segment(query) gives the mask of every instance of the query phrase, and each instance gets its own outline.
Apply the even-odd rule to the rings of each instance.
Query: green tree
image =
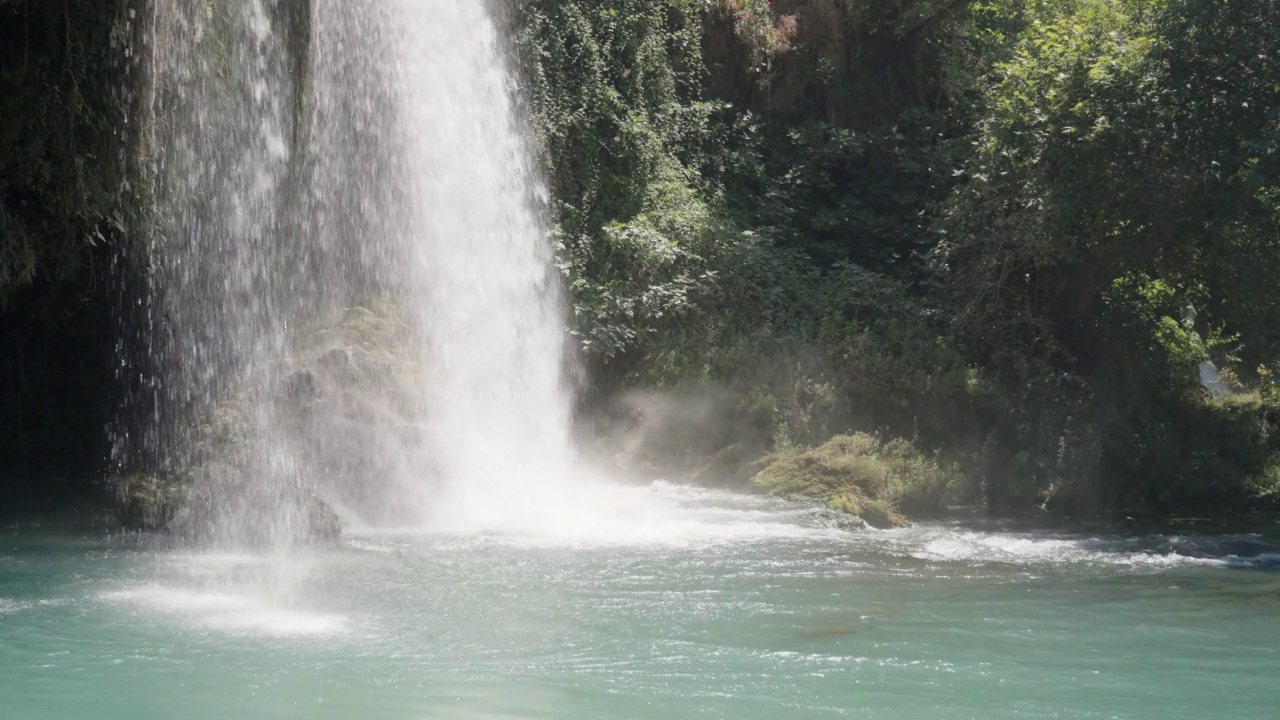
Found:
[[[1046,457],[1065,418],[1089,417],[1093,428],[1082,434],[1103,439],[1101,466],[1081,472],[1101,479],[1102,492],[1156,503],[1190,498],[1167,486],[1209,487],[1245,473],[1238,465],[1206,476],[1204,462],[1185,462],[1175,469],[1160,458],[1184,458],[1218,440],[1204,419],[1215,412],[1195,380],[1197,362],[1209,359],[1209,346],[1181,328],[1186,307],[1199,308],[1202,333],[1236,340],[1236,354],[1256,364],[1277,357],[1275,314],[1280,307],[1280,256],[1273,148],[1280,95],[1280,7],[1266,0],[1225,3],[1202,0],[1090,0],[1058,19],[1032,24],[993,84],[965,185],[953,197],[934,258],[957,313],[957,330],[973,360],[994,370],[1007,390],[1003,407],[1045,407],[1032,422],[1008,412],[1002,425],[1021,425],[1006,441]],[[1071,384],[1088,387],[1088,403],[1068,391]],[[1035,432],[1041,419],[1054,428],[1048,435]],[[1245,466],[1264,455],[1256,451],[1239,460]],[[1039,478],[1040,489],[1058,479],[1049,473]],[[1027,478],[1004,478],[1005,485],[1028,484]],[[1068,433],[1058,443],[1075,444]]]

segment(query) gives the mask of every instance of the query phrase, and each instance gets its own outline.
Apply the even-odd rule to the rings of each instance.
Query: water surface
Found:
[[[642,532],[462,536],[421,532],[350,532],[339,547],[283,557],[164,549],[154,538],[108,537],[19,523],[0,529],[0,716],[3,720],[204,718],[780,718],[1275,718],[1280,669],[1280,572],[1275,524],[1248,532],[1121,535],[1003,531],[939,524],[887,532],[844,533],[820,512],[778,502],[659,485],[634,491],[683,511],[682,521]]]

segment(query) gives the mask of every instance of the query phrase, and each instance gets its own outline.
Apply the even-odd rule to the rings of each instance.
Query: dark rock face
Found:
[[[104,430],[111,418],[105,390],[111,387],[113,364],[109,290],[101,281],[96,288],[87,278],[81,286],[42,278],[0,300],[0,498],[67,498],[67,493],[83,492],[101,471],[102,462],[110,450]],[[86,278],[100,267],[100,256],[84,272]],[[0,297],[6,293],[0,282]]]
[[[335,539],[341,532],[335,505],[374,523],[404,521],[416,507],[404,499],[414,497],[431,467],[423,451],[424,402],[415,354],[409,350],[408,329],[389,312],[381,314],[362,308],[351,308],[334,325],[300,333],[291,350],[258,370],[245,373],[233,394],[210,407],[198,408],[182,435],[180,449],[154,473],[129,476],[119,481],[122,519],[131,527],[167,530],[192,542],[260,546],[291,546]]]

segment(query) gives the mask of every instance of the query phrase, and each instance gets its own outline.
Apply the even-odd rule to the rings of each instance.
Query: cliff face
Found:
[[[124,52],[134,28],[126,2],[4,0],[0,2],[0,493],[11,496],[65,492],[65,485],[52,478],[90,478],[107,458],[106,433],[115,360],[113,315],[123,263],[116,252],[124,247],[128,191],[125,128],[131,63]]]

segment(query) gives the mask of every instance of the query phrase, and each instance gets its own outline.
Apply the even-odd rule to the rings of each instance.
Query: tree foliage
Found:
[[[968,180],[951,199],[934,256],[957,315],[956,328],[973,359],[992,370],[1009,389],[1023,388],[1005,408],[1035,400],[1061,416],[1088,417],[1088,426],[1059,436],[1065,446],[1098,446],[1103,465],[1077,469],[1100,486],[1094,490],[1150,507],[1181,494],[1210,496],[1244,475],[1266,452],[1239,452],[1215,472],[1190,455],[1216,453],[1212,418],[1220,414],[1197,380],[1197,365],[1210,360],[1250,377],[1249,369],[1280,357],[1274,327],[1280,304],[1280,284],[1273,282],[1280,260],[1272,155],[1280,77],[1275,48],[1280,36],[1280,9],[1270,1],[1240,2],[1094,0],[1065,15],[1031,24],[994,77],[975,137],[975,153],[962,169]],[[1023,419],[1009,418],[1008,443],[1032,448],[1052,443]],[[1090,387],[1087,403],[1052,386],[1055,374]],[[1001,482],[1027,485],[1019,470]],[[1197,310],[1198,322],[1187,328],[1182,319]],[[1274,447],[1264,432],[1253,441]]]
[[[712,3],[543,0],[520,4],[521,47],[535,122],[550,168],[562,262],[575,305],[576,326],[598,386],[605,393],[641,384],[726,383],[771,409],[777,444],[813,444],[850,429],[909,435],[960,460],[992,506],[1169,508],[1244,497],[1242,479],[1257,476],[1277,450],[1274,405],[1213,400],[1197,380],[1199,363],[1214,360],[1241,393],[1273,398],[1278,307],[1275,160],[1280,83],[1274,52],[1280,10],[1263,0],[1227,4],[1208,0],[970,0],[718,0]]]

